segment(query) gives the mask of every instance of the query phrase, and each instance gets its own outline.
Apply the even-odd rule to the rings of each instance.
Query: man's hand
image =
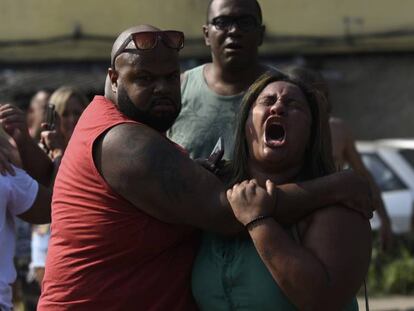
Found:
[[[28,129],[27,125],[26,116],[24,112],[15,106],[10,104],[5,104],[0,106],[0,123],[3,127],[6,132],[15,140],[17,144],[28,139],[31,139]]]
[[[253,220],[260,216],[268,216],[273,215],[276,204],[276,193],[274,184],[269,180],[267,180],[265,189],[258,185],[256,180],[246,180],[239,184],[235,184],[232,188],[227,190],[227,197],[230,203],[236,218],[245,226]]]
[[[351,170],[346,170],[341,172],[337,173],[338,177],[340,175],[343,186],[343,197],[339,198],[338,202],[340,202],[345,206],[354,210],[362,214],[365,218],[369,219],[372,218],[374,209],[373,199],[373,195],[370,183],[363,177]]]

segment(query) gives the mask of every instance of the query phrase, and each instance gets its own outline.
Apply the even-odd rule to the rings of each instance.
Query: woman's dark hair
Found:
[[[328,114],[332,114],[332,106],[330,101],[329,88],[327,83],[321,73],[315,70],[305,67],[295,66],[290,68],[286,71],[287,75],[293,79],[301,81],[305,84],[309,85],[320,92],[324,95],[326,99],[325,104],[326,102],[326,107]]]
[[[306,179],[316,178],[334,172],[334,164],[332,154],[329,124],[328,123],[328,116],[324,107],[326,98],[320,92],[298,80],[289,77],[281,73],[269,72],[258,78],[252,86],[248,90],[242,100],[241,106],[238,114],[235,132],[235,141],[232,160],[228,167],[230,174],[230,178],[228,181],[230,185],[244,180],[250,178],[248,169],[249,149],[247,143],[245,125],[249,115],[252,106],[260,94],[270,82],[283,81],[291,83],[299,87],[305,96],[310,109],[312,118],[311,133],[309,143],[306,149],[304,165],[301,172],[301,176]]]

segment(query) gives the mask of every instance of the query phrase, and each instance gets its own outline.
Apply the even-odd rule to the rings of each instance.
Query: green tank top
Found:
[[[209,88],[203,76],[204,65],[192,69],[186,72],[186,77],[181,86],[182,102],[182,108],[180,114],[172,127],[167,134],[169,138],[186,149],[192,158],[205,158],[209,156],[219,137],[223,137],[225,151],[223,159],[230,159],[231,153],[233,148],[235,120],[241,101],[243,94],[228,96],[218,95]]]
[[[278,286],[262,261],[249,237],[242,237],[230,238],[204,232],[200,249],[193,267],[192,280],[192,289],[194,297],[200,310],[213,311],[228,311],[232,310],[249,311],[260,311],[273,310],[283,311],[298,310],[290,302]],[[355,298],[343,311],[354,311],[359,309]]]

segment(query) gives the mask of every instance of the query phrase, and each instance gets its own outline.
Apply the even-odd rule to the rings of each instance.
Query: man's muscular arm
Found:
[[[124,124],[112,128],[95,142],[94,153],[95,164],[103,177],[115,191],[132,203],[136,207],[162,221],[190,225],[203,229],[226,233],[238,232],[243,229],[234,218],[225,195],[225,187],[215,176],[195,163],[190,159],[182,154],[177,148],[161,135],[147,126],[132,124]],[[294,222],[318,208],[341,199],[341,180],[351,179],[349,176],[330,176],[299,184],[289,184],[278,187],[279,200],[275,211],[277,219],[287,222]]]
[[[239,232],[242,228],[233,215],[224,193],[225,189],[223,184],[211,173],[207,171],[182,154],[175,146],[157,132],[146,126],[131,124],[123,124],[113,128],[102,138],[95,143],[95,162],[102,175],[112,188],[139,209],[162,221],[190,225],[203,229],[226,233]]]
[[[360,213],[366,218],[371,218],[373,214],[372,199],[369,183],[363,178],[351,170],[347,170],[304,182],[281,185],[277,187],[277,205],[275,213],[276,220],[282,223],[292,224],[315,211],[316,209],[338,203],[345,207],[352,209]]]

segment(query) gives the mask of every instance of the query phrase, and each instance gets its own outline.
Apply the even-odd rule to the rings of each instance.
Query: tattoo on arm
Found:
[[[179,154],[179,150],[175,151],[169,146],[163,143],[159,144],[153,143],[147,143],[141,144],[137,143],[138,147],[134,153],[138,157],[136,158],[144,161],[146,166],[151,169],[144,170],[145,174],[141,177],[144,179],[154,179],[158,181],[163,192],[173,204],[177,202],[177,199],[181,193],[188,193],[191,189],[191,184],[194,183],[195,179],[189,177],[182,173],[186,169],[183,165],[183,156]],[[128,158],[132,166],[132,163],[135,159]]]

